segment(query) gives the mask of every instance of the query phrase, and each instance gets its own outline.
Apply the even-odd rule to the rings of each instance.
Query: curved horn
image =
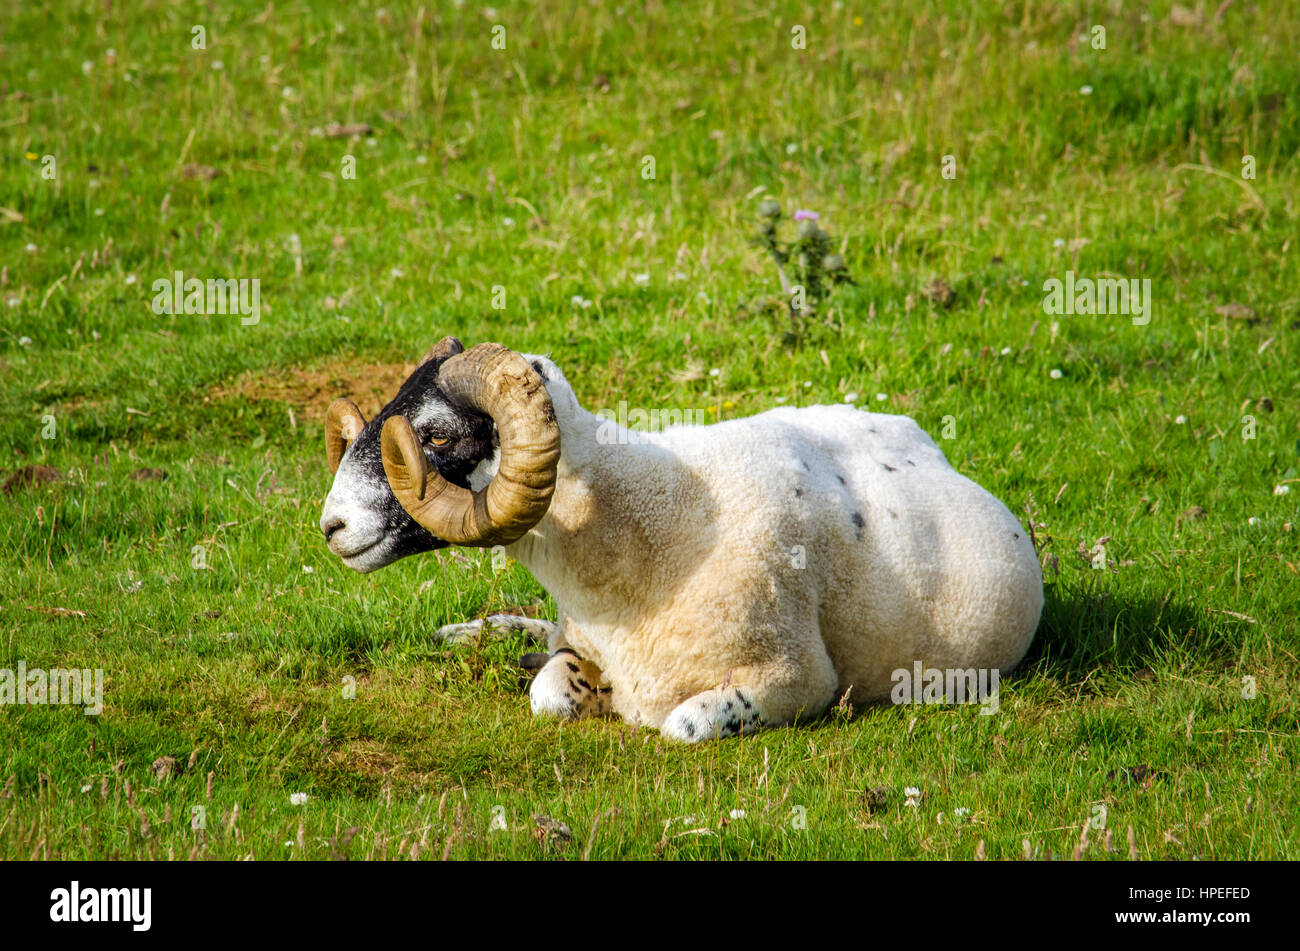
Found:
[[[365,420],[358,408],[351,400],[340,398],[333,401],[327,410],[326,423],[326,445],[327,457],[331,473],[336,473],[349,443],[357,437],[365,426]]]
[[[429,532],[454,544],[487,547],[517,541],[544,516],[554,491],[560,450],[560,436],[551,401],[540,377],[522,356],[498,344],[484,343],[447,360],[439,371],[438,386],[450,400],[487,414],[496,422],[500,443],[498,472],[489,485],[476,492],[450,484],[430,465],[408,420],[398,414],[385,421],[381,441],[381,457],[391,490],[412,518]]]
[[[462,353],[464,349],[462,342],[454,336],[448,336],[443,338],[429,349],[420,360],[417,366],[422,366],[426,363],[435,359],[441,362],[452,356]]]

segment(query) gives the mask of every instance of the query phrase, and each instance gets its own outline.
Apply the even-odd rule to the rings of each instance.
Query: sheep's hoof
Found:
[[[543,668],[550,659],[550,655],[543,652],[530,652],[520,657],[518,664],[521,668],[534,674]]]

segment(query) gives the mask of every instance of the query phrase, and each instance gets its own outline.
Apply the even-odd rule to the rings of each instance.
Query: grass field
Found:
[[[674,4],[325,4],[194,4],[0,1],[0,465],[10,479],[0,497],[0,668],[102,668],[101,715],[70,706],[0,705],[0,858],[975,858],[1300,858],[1300,412],[1300,9],[1285,2],[1090,3]],[[516,680],[523,639],[450,647],[432,641],[438,626],[509,608],[554,615],[554,603],[520,565],[495,574],[479,549],[424,555],[360,577],[327,551],[316,522],[329,484],[321,418],[335,395],[377,410],[432,341],[451,334],[553,355],[587,407],[699,408],[727,419],[784,405],[843,402],[914,416],[958,467],[1035,525],[1048,602],[1029,658],[1003,681],[997,716],[970,707],[888,706],[830,713],[812,725],[682,749],[614,720],[565,724],[534,720]],[[818,212],[856,280],[792,343],[780,311],[755,303],[780,291],[775,269],[748,241],[763,197]],[[1043,283],[1067,275],[1151,280],[1151,319],[1045,314]],[[260,281],[260,318],[154,313],[154,280],[184,276]]]

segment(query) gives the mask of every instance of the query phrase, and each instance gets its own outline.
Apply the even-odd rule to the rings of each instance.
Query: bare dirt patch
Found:
[[[217,385],[208,391],[204,401],[264,400],[282,403],[292,408],[298,420],[322,421],[330,402],[337,397],[346,397],[354,401],[368,419],[372,417],[395,395],[400,386],[415,369],[416,363],[371,363],[359,365],[354,361],[341,358],[316,368],[288,368],[245,373],[232,382]]]
[[[21,468],[8,477],[0,487],[0,493],[8,494],[14,490],[30,487],[38,484],[60,482],[64,476],[54,467],[43,465],[28,465]]]

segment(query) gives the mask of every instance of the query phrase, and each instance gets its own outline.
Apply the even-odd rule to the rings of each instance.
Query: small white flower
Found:
[[[81,785],[80,790],[82,794],[89,792],[92,788],[92,784],[86,784],[82,786]]]
[[[314,573],[314,567],[309,565],[303,565],[302,568],[303,573],[308,574]]]
[[[125,284],[129,286],[134,285],[137,281],[136,275],[132,274],[128,274],[124,280]]]
[[[402,269],[398,267],[393,267],[390,272],[391,276],[395,278],[401,278],[405,275]]]
[[[19,338],[18,343],[21,346],[28,346],[32,345],[32,338],[24,335]]]
[[[1255,526],[1259,524],[1259,519],[1253,516],[1248,518],[1248,525]]]
[[[1061,248],[1066,246],[1066,241],[1062,238],[1056,238],[1053,242],[1053,248]]]
[[[368,147],[373,147],[377,146],[377,138],[372,136],[372,137],[367,138],[366,143]]]
[[[1286,484],[1277,484],[1273,491],[1275,496],[1282,496],[1288,494],[1290,491],[1290,486]]]
[[[777,396],[774,401],[778,404],[783,404],[787,402],[787,397],[783,396]]]
[[[81,67],[84,74],[89,74],[93,70],[94,66],[93,62],[89,61],[83,61]]]
[[[19,306],[21,302],[21,298],[15,295],[7,298],[6,303],[11,308]]]
[[[508,228],[513,228],[515,224],[515,220],[510,217],[504,217],[503,222],[504,226]]]
[[[876,401],[883,402],[888,400],[888,394],[884,393],[877,393],[875,396]]]
[[[428,159],[426,155],[420,154],[415,158],[416,163],[422,165],[427,164]]]
[[[738,819],[742,819],[746,817],[746,811],[742,809],[734,809],[729,812],[729,817],[734,820]]]
[[[1063,374],[1061,370],[1056,368],[1054,368],[1049,372],[1049,376],[1051,379],[1058,380],[1062,378]]]
[[[323,137],[324,131],[322,127],[316,126],[309,129],[309,135],[313,137]]]
[[[99,187],[100,183],[97,179],[89,179],[86,186],[90,189],[94,189]]]
[[[284,842],[285,847],[291,847],[295,844],[292,840],[288,840]]]
[[[95,216],[104,216],[104,209],[100,208],[96,208],[93,212]]]
[[[1093,91],[1093,87],[1089,85],[1085,85],[1080,88],[1079,93],[1082,95],[1087,96],[1091,95]]]
[[[798,144],[794,143],[788,143],[785,148],[786,154],[791,155],[795,154],[799,148]]]
[[[282,90],[282,97],[286,99],[293,98],[296,94],[294,87],[286,86]]]
[[[670,281],[681,281],[686,279],[686,276],[683,272],[675,270],[668,275]]]
[[[214,60],[211,65],[211,68],[215,71],[220,71],[224,69],[224,65],[223,61],[219,60]]]
[[[850,404],[855,403],[859,398],[859,394],[855,392],[849,392],[843,398],[844,402]]]
[[[709,370],[709,375],[716,378],[720,376],[721,372],[720,368],[714,367]]]
[[[704,292],[702,291],[697,294],[698,298],[706,304],[710,303],[710,297]]]
[[[300,806],[305,805],[308,800],[308,794],[301,792],[295,792],[290,795],[290,799],[291,805]]]
[[[592,305],[592,301],[583,297],[580,295],[574,295],[571,299],[572,304],[583,309],[589,309]]]
[[[912,798],[918,797],[920,795],[920,791],[918,787],[909,786],[904,789],[905,796]]]
[[[1185,415],[1180,414],[1174,418],[1174,423],[1178,425],[1183,425],[1187,422]]]
[[[809,389],[813,386],[812,381],[804,381],[803,386],[805,389]]]
[[[638,286],[647,286],[650,282],[650,273],[639,273],[634,275],[633,276],[633,282]]]
[[[1001,355],[1005,356],[1012,354],[1012,348],[1008,347],[1004,347],[1001,351]]]
[[[270,60],[269,54],[262,54],[259,58],[259,62],[264,65],[268,64]]]
[[[969,808],[963,807],[958,807],[953,810],[953,814],[957,817],[960,818],[967,816],[970,812]]]

